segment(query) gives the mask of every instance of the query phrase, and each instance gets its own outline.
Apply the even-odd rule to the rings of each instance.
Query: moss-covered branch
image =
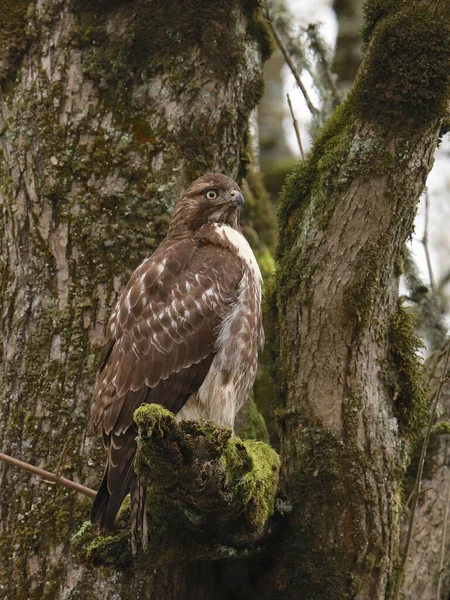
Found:
[[[255,550],[255,546],[264,536],[268,521],[273,512],[280,463],[277,453],[263,442],[239,439],[230,429],[222,429],[207,421],[190,421],[178,423],[173,414],[158,405],[153,404],[140,407],[134,415],[139,430],[135,469],[148,488],[149,551],[136,559],[137,566],[160,565],[176,560],[189,560],[201,558],[218,558],[247,555]],[[132,560],[129,536],[129,504],[125,504],[119,516],[116,532],[112,535],[99,535],[97,530],[86,524],[74,539],[81,554],[93,562],[123,568],[131,564]]]

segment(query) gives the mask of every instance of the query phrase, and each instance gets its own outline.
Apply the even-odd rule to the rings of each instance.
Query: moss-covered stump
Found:
[[[209,421],[187,421],[178,423],[172,413],[156,404],[141,406],[135,413],[135,420],[139,428],[138,449],[135,465],[136,471],[146,484],[152,499],[170,505],[178,515],[178,520],[187,528],[199,532],[214,533],[218,541],[232,543],[244,542],[261,532],[272,513],[278,481],[279,458],[275,451],[264,443],[252,440],[241,440],[227,428],[219,428]]]
[[[277,453],[263,442],[239,439],[230,429],[222,429],[207,421],[193,421],[177,422],[173,414],[156,404],[141,406],[134,415],[139,430],[135,469],[148,488],[149,549],[144,556],[141,552],[133,562],[129,536],[130,517],[129,502],[125,503],[118,517],[115,531],[109,535],[99,534],[96,528],[86,523],[73,539],[73,547],[85,560],[118,568],[146,566],[150,563],[155,567],[176,560],[241,557],[252,554],[265,536],[269,519],[273,513],[280,463]]]

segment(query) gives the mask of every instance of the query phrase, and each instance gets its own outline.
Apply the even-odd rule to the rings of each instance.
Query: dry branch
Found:
[[[58,476],[48,471],[32,465],[23,461],[14,458],[4,453],[0,453],[0,460],[17,467],[37,475],[44,480],[55,483],[78,492],[92,498],[96,496],[96,491],[63,477]]]
[[[319,110],[314,106],[302,81],[294,63],[286,47],[277,30],[269,17],[267,13],[267,20],[273,34],[275,40],[282,53],[284,58],[294,77],[305,99],[307,105],[313,117],[317,117],[319,114]]]
[[[303,160],[305,159],[305,155],[301,138],[301,135],[297,120],[296,119],[293,109],[292,103],[289,94],[286,94],[289,107],[297,139],[299,146],[300,152]]]

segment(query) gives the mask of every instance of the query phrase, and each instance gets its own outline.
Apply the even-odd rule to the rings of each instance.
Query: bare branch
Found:
[[[22,461],[0,452],[0,460],[12,465],[18,467],[35,474],[44,479],[57,484],[68,488],[92,498],[96,496],[96,491],[63,477],[60,477],[50,472]]]
[[[300,131],[297,120],[296,120],[291,101],[289,94],[286,94],[289,107],[291,114],[296,135],[300,150],[301,155],[303,160],[305,159],[305,154],[302,143]]]
[[[425,192],[425,226],[422,241],[424,248],[426,259],[430,282],[430,285],[434,295],[437,293],[437,289],[433,272],[431,260],[428,243],[428,233],[429,217],[429,213],[430,199],[428,189]]]
[[[267,10],[267,20],[272,32],[276,42],[282,53],[284,58],[292,73],[304,97],[309,110],[314,117],[318,117],[319,113],[318,109],[314,106],[303,83],[292,59],[284,43],[274,25],[271,20]]]

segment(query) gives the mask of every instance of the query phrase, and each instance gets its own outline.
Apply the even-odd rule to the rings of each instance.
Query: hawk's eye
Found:
[[[218,193],[216,190],[210,189],[205,192],[205,197],[209,200],[214,200],[218,197]]]

